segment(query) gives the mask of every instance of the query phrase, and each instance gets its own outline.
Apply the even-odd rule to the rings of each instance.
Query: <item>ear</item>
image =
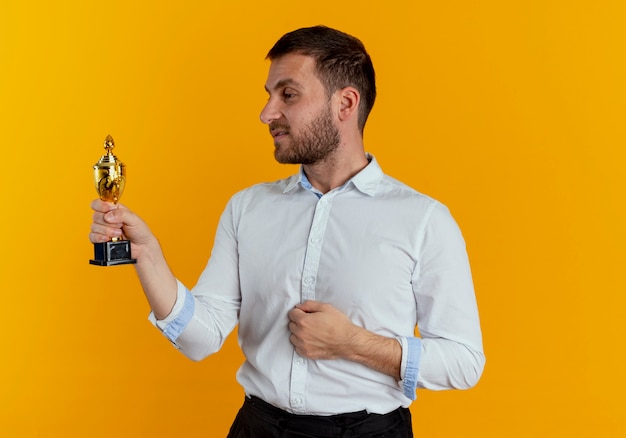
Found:
[[[346,121],[353,117],[356,121],[358,118],[358,110],[360,99],[360,94],[356,88],[348,86],[342,89],[339,92],[340,103],[338,116],[341,121]]]

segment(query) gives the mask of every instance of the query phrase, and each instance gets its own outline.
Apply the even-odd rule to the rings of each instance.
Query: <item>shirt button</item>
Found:
[[[298,405],[302,404],[302,398],[300,397],[296,397],[293,399],[293,403],[296,405]]]
[[[314,281],[313,280],[311,277],[306,277],[308,278],[305,278],[304,282],[306,282],[304,283],[308,285],[310,284]]]
[[[296,361],[297,364],[300,365],[304,364],[304,359],[302,357],[298,357]]]

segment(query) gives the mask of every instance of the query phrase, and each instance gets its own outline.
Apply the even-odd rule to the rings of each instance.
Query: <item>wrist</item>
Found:
[[[154,235],[151,234],[144,239],[140,240],[135,239],[131,241],[132,245],[133,256],[139,261],[153,263],[160,259],[163,259],[162,249],[158,240]]]

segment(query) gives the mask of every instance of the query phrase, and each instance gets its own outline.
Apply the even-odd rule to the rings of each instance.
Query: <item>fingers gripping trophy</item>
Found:
[[[105,140],[104,145],[106,152],[94,166],[94,177],[95,187],[101,200],[117,204],[124,190],[125,184],[125,165],[111,152],[115,146],[112,136],[108,135]],[[114,238],[110,241],[101,243],[94,243],[94,259],[90,260],[90,264],[105,266],[136,263],[136,259],[132,259],[130,241],[119,238]]]

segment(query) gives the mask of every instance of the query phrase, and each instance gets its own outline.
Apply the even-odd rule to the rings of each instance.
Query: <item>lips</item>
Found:
[[[276,139],[281,137],[287,134],[287,133],[283,131],[279,131],[277,132],[272,134],[273,138]]]
[[[289,134],[289,131],[287,127],[281,126],[272,126],[271,124],[270,128],[270,132],[271,136],[275,139]]]

